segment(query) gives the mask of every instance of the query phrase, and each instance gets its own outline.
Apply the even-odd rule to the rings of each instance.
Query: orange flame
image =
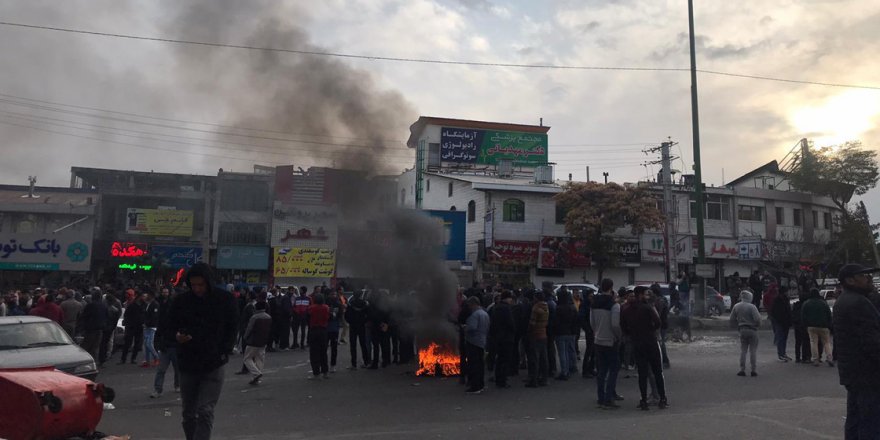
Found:
[[[424,375],[430,376],[438,373],[438,365],[440,373],[445,376],[451,376],[460,374],[460,369],[459,356],[451,349],[447,347],[442,347],[436,343],[432,343],[425,348],[419,350],[419,368],[415,375],[419,376]]]

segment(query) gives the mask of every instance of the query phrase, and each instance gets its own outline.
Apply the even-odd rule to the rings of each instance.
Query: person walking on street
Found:
[[[152,398],[157,398],[162,395],[164,388],[164,379],[169,366],[173,368],[174,377],[173,380],[173,387],[175,392],[179,392],[180,388],[180,374],[179,363],[177,353],[177,341],[175,333],[171,330],[170,311],[173,302],[176,298],[178,294],[176,292],[172,295],[168,296],[164,300],[160,302],[159,309],[158,325],[154,340],[156,348],[159,354],[159,364],[155,374],[153,388]]]
[[[84,334],[84,338],[82,342],[82,348],[91,354],[94,360],[99,361],[100,348],[103,332],[108,320],[108,310],[102,299],[101,290],[93,287],[91,295],[91,302],[84,307],[80,318]]]
[[[549,318],[549,308],[544,298],[544,292],[540,291],[535,293],[535,299],[528,324],[528,335],[530,352],[528,362],[528,371],[529,377],[526,386],[532,388],[540,386],[546,386],[549,374],[549,365],[547,357],[547,329]]]
[[[741,345],[740,364],[740,370],[737,376],[746,376],[745,369],[746,363],[746,353],[750,355],[751,375],[753,377],[758,375],[756,371],[756,357],[758,342],[758,338],[757,331],[760,326],[762,319],[757,307],[753,302],[753,297],[751,292],[747,290],[743,290],[740,294],[740,302],[733,306],[729,319],[732,327],[736,328],[739,332]]]
[[[840,383],[847,389],[847,400],[845,428],[845,440],[863,440],[880,438],[880,377],[877,373],[880,369],[880,314],[867,297],[873,290],[872,274],[879,270],[855,264],[846,264],[839,270],[838,279],[844,288],[841,295],[837,298],[833,312],[832,323],[835,353]]]
[[[777,350],[778,360],[781,362],[788,362],[792,360],[786,353],[788,336],[792,323],[791,307],[787,293],[788,289],[785,287],[781,287],[775,296],[773,296],[770,304],[769,313],[774,332],[774,340]],[[772,292],[774,284],[771,284],[770,292]]]
[[[244,354],[247,346],[245,337],[245,333],[251,317],[255,314],[256,310],[255,307],[257,302],[255,293],[249,290],[246,294],[246,302],[240,314],[238,321],[238,340],[240,353]],[[250,373],[243,361],[240,370],[234,373],[236,375],[245,375]]]
[[[324,379],[328,379],[328,365],[327,356],[328,340],[327,331],[330,315],[329,307],[325,304],[323,295],[318,293],[313,296],[313,304],[309,307],[308,314],[309,319],[308,340],[310,355],[310,363],[312,368],[313,376],[309,376],[309,379],[313,379],[323,375]]]
[[[340,329],[344,311],[342,304],[339,298],[337,290],[330,290],[328,299],[326,301],[330,311],[327,329],[328,339],[328,344],[330,352],[330,361],[329,365],[331,373],[335,373],[337,361]]]
[[[65,331],[73,338],[76,336],[77,325],[84,306],[81,302],[76,300],[76,294],[74,290],[66,290],[66,298],[59,305],[63,312],[63,323],[62,325]]]
[[[556,315],[556,327],[554,331],[559,359],[559,373],[556,379],[564,381],[569,379],[570,375],[577,372],[575,345],[575,337],[579,333],[578,320],[578,312],[575,306],[570,292],[566,291],[559,293]]]
[[[621,327],[623,332],[628,335],[633,346],[633,352],[638,370],[638,380],[641,397],[638,408],[642,410],[648,410],[647,392],[649,377],[653,376],[660,399],[659,408],[664,409],[668,406],[662,364],[662,356],[658,340],[658,335],[661,325],[660,318],[651,301],[651,291],[646,286],[637,286],[634,290],[635,301],[625,310],[621,312]]]
[[[467,301],[467,305],[471,310],[465,325],[465,332],[466,344],[468,355],[468,379],[469,387],[466,392],[470,394],[479,394],[484,390],[485,384],[485,372],[486,370],[484,361],[486,344],[490,326],[490,320],[489,316],[481,306],[480,299],[476,297],[470,297]]]
[[[804,323],[802,311],[805,304],[809,298],[808,293],[801,293],[797,301],[792,305],[792,321],[795,338],[795,363],[811,363],[810,339],[807,327]],[[828,325],[830,328],[830,311],[829,309],[828,320]]]
[[[224,380],[224,367],[234,347],[237,327],[237,308],[235,300],[231,293],[215,286],[215,280],[212,269],[205,263],[200,262],[193,265],[186,274],[185,281],[189,290],[179,295],[170,308],[170,330],[175,336],[178,346],[178,357],[181,376],[182,426],[187,440],[210,440],[214,419],[214,409],[219,400]]]
[[[514,361],[514,341],[516,326],[512,305],[513,301],[513,295],[508,289],[501,294],[501,301],[493,307],[490,317],[490,326],[489,330],[490,336],[495,342],[496,346],[495,385],[499,388],[510,388],[506,378],[514,373],[518,368]]]
[[[154,345],[155,334],[158,326],[159,312],[159,304],[156,300],[155,295],[152,291],[148,291],[145,295],[144,316],[144,327],[143,331],[144,335],[143,339],[145,360],[141,365],[143,367],[153,367],[159,365],[159,355]]]
[[[293,334],[293,341],[292,348],[302,348],[304,351],[306,347],[307,333],[309,325],[309,318],[308,314],[309,308],[312,304],[312,300],[308,295],[308,290],[306,286],[300,286],[300,295],[293,300],[292,326]],[[296,339],[299,334],[299,340]]]
[[[370,314],[369,307],[369,303],[363,299],[363,292],[361,291],[355,293],[344,313],[345,320],[348,324],[349,328],[349,343],[351,364],[349,370],[357,370],[357,350],[360,346],[362,361],[362,367],[365,368],[370,365],[371,361],[369,348],[370,344],[367,338],[367,331],[366,327]]]
[[[832,357],[831,337],[830,332],[832,321],[832,312],[825,300],[821,297],[818,289],[814,288],[810,292],[810,297],[803,306],[802,311],[802,321],[807,330],[811,344],[812,358],[812,362],[818,367],[821,363],[821,358],[820,354],[824,352],[827,364],[832,367],[835,365]]]
[[[600,409],[616,409],[620,407],[616,403],[619,397],[616,392],[616,385],[618,373],[620,369],[619,346],[622,336],[622,331],[620,325],[620,306],[616,300],[612,280],[607,278],[602,280],[600,287],[600,293],[594,297],[590,311],[590,324],[594,334],[597,360],[597,383],[598,405]]]
[[[103,300],[107,309],[108,316],[102,333],[102,337],[99,352],[99,366],[103,365],[115,351],[114,342],[114,336],[117,330],[119,320],[122,316],[122,305],[118,298],[112,292],[108,291],[104,296]]]
[[[129,350],[131,350],[131,363],[135,365],[137,355],[140,349],[143,345],[143,334],[145,310],[140,296],[134,296],[127,305],[123,316],[124,336],[124,340],[120,365],[125,364],[128,357]],[[134,291],[130,288],[128,291],[134,295]]]
[[[663,368],[670,368],[670,362],[668,356],[666,345],[666,335],[668,328],[669,303],[662,293],[660,285],[655,283],[650,286],[651,293],[654,300],[654,307],[660,318],[661,325],[660,328],[660,337],[659,339]],[[674,287],[674,283],[670,288],[671,289]]]
[[[248,383],[251,385],[258,385],[261,381],[263,375],[262,371],[264,366],[265,359],[266,347],[271,337],[272,327],[272,318],[266,311],[267,305],[264,301],[255,303],[255,312],[250,318],[246,328],[244,337],[247,348],[244,354],[244,364],[252,375],[252,380]]]

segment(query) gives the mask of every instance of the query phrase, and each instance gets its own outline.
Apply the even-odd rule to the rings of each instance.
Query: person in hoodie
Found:
[[[118,322],[122,315],[122,304],[112,291],[107,291],[103,299],[108,311],[108,317],[105,322],[105,326],[103,330],[101,344],[99,352],[99,360],[102,366],[115,351],[115,347],[113,341],[118,326]]]
[[[795,341],[795,363],[808,363],[811,361],[810,340],[809,334],[806,327],[803,322],[802,309],[809,296],[803,293],[799,295],[799,300],[792,304],[792,323],[794,331]],[[829,327],[830,325],[830,310],[829,312]]]
[[[619,408],[615,401],[619,399],[616,390],[617,376],[620,368],[619,347],[622,336],[622,331],[620,325],[620,306],[616,300],[612,280],[605,278],[600,284],[600,293],[594,297],[590,311],[590,323],[593,331],[597,360],[597,383],[598,405],[600,409],[615,409]]]
[[[555,379],[564,381],[569,379],[570,375],[577,372],[575,345],[575,337],[579,333],[578,320],[578,312],[574,304],[571,293],[567,291],[562,291],[559,295],[555,319],[555,328],[553,332],[556,336],[557,351],[559,356],[559,374]]]
[[[246,349],[243,362],[253,377],[249,384],[252,385],[258,385],[261,381],[263,374],[263,370],[265,359],[266,347],[271,337],[273,318],[266,312],[267,304],[264,302],[259,302],[255,304],[255,311],[249,320],[244,334]]]
[[[133,296],[127,305],[123,316],[124,340],[122,351],[122,357],[119,363],[121,365],[125,364],[128,358],[129,350],[131,350],[131,363],[135,365],[138,352],[143,347],[144,323],[145,308],[141,296]],[[133,294],[134,290],[128,289]]]
[[[818,289],[813,288],[810,292],[810,296],[802,308],[802,322],[807,331],[813,354],[811,361],[817,366],[821,364],[821,353],[825,354],[826,362],[829,366],[834,367],[832,355],[831,336],[830,332],[832,321],[832,312],[826,301],[821,297]]]
[[[154,343],[156,331],[158,326],[159,312],[160,307],[154,292],[149,291],[145,294],[144,315],[144,335],[143,339],[145,359],[141,366],[144,367],[154,367],[159,365],[159,355],[155,347]]]
[[[510,388],[506,377],[515,373],[518,366],[514,361],[514,355],[516,324],[512,307],[513,295],[510,290],[505,290],[500,297],[500,302],[493,307],[490,316],[490,338],[494,341],[496,350],[495,385],[499,388]]]
[[[658,335],[661,325],[660,317],[650,300],[649,288],[643,286],[637,286],[634,290],[634,300],[628,308],[621,312],[620,322],[622,331],[629,336],[638,369],[638,379],[641,398],[638,408],[648,411],[647,388],[649,377],[653,375],[660,399],[658,408],[663,409],[668,406],[662,364],[662,356],[658,342]]]
[[[169,312],[170,332],[174,334],[177,342],[179,366],[181,374],[182,426],[187,440],[210,439],[214,418],[214,409],[219,400],[225,375],[224,368],[234,347],[237,327],[237,305],[231,293],[215,286],[215,278],[212,270],[208,264],[200,262],[193,265],[185,275],[185,281],[189,290],[179,295],[173,303]]]
[[[179,393],[180,387],[180,375],[179,364],[177,354],[177,341],[175,335],[170,328],[170,310],[172,306],[172,302],[177,298],[178,293],[171,294],[164,300],[160,301],[158,323],[157,331],[155,337],[155,346],[159,353],[159,364],[154,377],[152,398],[157,398],[162,395],[164,388],[164,379],[169,366],[173,368],[174,377],[173,382],[174,391]]]
[[[526,386],[532,388],[540,386],[546,386],[549,373],[547,342],[547,329],[549,318],[549,310],[543,290],[535,293],[535,301],[532,307],[530,318],[528,324],[528,335],[530,350],[530,355],[528,361],[528,369],[529,377]]]
[[[741,346],[740,361],[740,370],[737,376],[745,376],[746,358],[747,352],[750,356],[751,376],[757,376],[756,367],[757,362],[756,357],[758,342],[758,337],[757,330],[759,329],[762,319],[757,307],[753,302],[752,292],[744,289],[740,294],[740,302],[735,305],[732,309],[729,318],[731,326],[739,330]]]
[[[774,342],[777,348],[778,361],[783,362],[788,362],[792,360],[786,353],[787,342],[789,331],[792,325],[792,315],[790,302],[787,293],[788,289],[783,286],[773,298],[768,314],[770,317],[774,332]],[[770,289],[772,292],[772,283]]]
[[[349,370],[357,370],[357,350],[360,346],[362,361],[363,359],[362,368],[366,368],[371,362],[366,326],[370,313],[369,309],[370,305],[363,297],[363,291],[358,291],[354,295],[344,312],[344,317],[349,327],[349,343],[351,364]]]
[[[82,348],[91,354],[94,360],[99,360],[100,346],[102,339],[102,335],[108,319],[108,310],[102,299],[101,291],[97,288],[92,288],[91,302],[84,307],[80,318],[84,334],[84,338],[82,342]]]
[[[302,348],[304,351],[306,347],[307,335],[309,324],[308,310],[312,304],[312,300],[308,295],[308,288],[301,285],[299,295],[293,301],[292,321],[293,339],[292,348]],[[299,333],[299,341],[296,340]]]
[[[53,321],[60,325],[62,325],[64,321],[64,314],[60,306],[50,299],[51,298],[49,294],[44,294],[39,297],[35,306],[30,309],[29,315],[43,317]]]

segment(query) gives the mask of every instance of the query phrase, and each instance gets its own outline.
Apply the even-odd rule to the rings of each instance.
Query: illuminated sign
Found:
[[[118,268],[122,270],[141,270],[148,271],[152,270],[152,265],[132,264],[128,264],[124,263],[118,265]]]
[[[118,258],[130,258],[139,257],[149,254],[147,244],[140,243],[118,242],[113,242],[111,246],[111,256]]]

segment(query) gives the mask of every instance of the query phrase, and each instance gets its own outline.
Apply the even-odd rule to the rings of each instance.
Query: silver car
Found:
[[[78,346],[58,324],[48,319],[34,316],[12,316],[8,317],[0,317],[0,369],[9,368],[26,368],[50,366],[64,372],[90,380],[95,380],[98,373],[95,361],[90,354]]]

